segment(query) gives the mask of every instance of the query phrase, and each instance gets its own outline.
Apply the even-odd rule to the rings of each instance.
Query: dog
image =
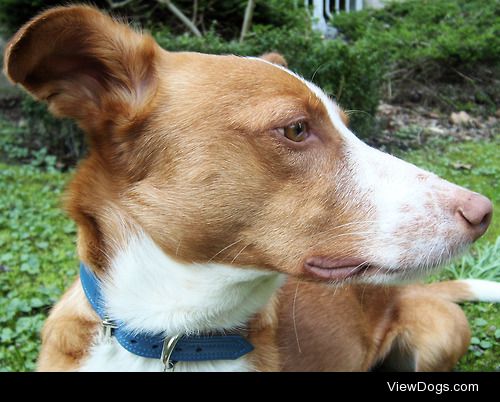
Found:
[[[426,285],[404,283],[417,280],[459,253],[485,232],[493,214],[490,200],[364,144],[348,129],[348,117],[320,88],[289,70],[282,56],[271,53],[258,58],[165,51],[150,36],[136,31],[88,5],[51,8],[32,19],[17,32],[6,48],[4,72],[37,99],[47,102],[53,115],[74,119],[86,134],[90,154],[81,162],[67,191],[66,208],[78,227],[78,253],[82,263],[81,275],[50,312],[43,330],[38,371],[231,371],[392,370],[415,371],[450,370],[467,349],[471,335],[465,315],[455,302],[467,300],[500,301],[500,284],[478,280],[451,281]]]

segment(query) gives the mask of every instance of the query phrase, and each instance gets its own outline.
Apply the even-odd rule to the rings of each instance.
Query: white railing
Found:
[[[306,7],[312,7],[313,15],[313,29],[320,31],[326,35],[332,32],[333,28],[329,27],[327,21],[332,18],[332,15],[343,11],[346,12],[363,10],[364,2],[363,0],[305,0]]]

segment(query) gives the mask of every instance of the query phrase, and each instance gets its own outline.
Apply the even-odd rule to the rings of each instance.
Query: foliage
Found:
[[[239,34],[247,0],[199,0],[195,12],[193,0],[174,0],[173,3],[204,32],[215,29],[221,36],[227,39],[235,39]],[[90,3],[102,9],[110,11],[115,15],[123,17],[143,26],[154,30],[158,27],[168,26],[173,33],[180,34],[186,32],[186,28],[165,6],[154,0],[133,0],[121,7],[110,7],[110,0],[94,0]],[[0,25],[4,27],[5,33],[12,34],[24,23],[39,12],[52,6],[83,2],[76,0],[71,1],[57,0],[0,0]],[[299,20],[304,20],[305,15],[297,11],[303,3],[296,0],[269,0],[259,2],[254,14],[253,21],[257,24],[279,27],[284,26],[295,27]],[[119,4],[124,2],[120,0],[115,0],[111,3]]]
[[[85,144],[84,137],[82,132],[74,121],[67,119],[59,119],[52,116],[47,110],[47,106],[35,100],[28,96],[24,96],[22,103],[22,114],[24,118],[22,122],[22,128],[19,139],[23,145],[27,147],[34,152],[39,152],[44,148],[47,153],[56,157],[59,163],[65,166],[72,165],[85,154]]]
[[[4,119],[0,118],[0,160],[11,162],[19,162],[26,163],[34,167],[41,167],[52,172],[65,166],[58,161],[58,157],[52,154],[53,149],[49,150],[44,144],[51,144],[52,137],[48,134],[48,139],[40,141],[35,148],[31,138],[29,129],[23,120],[18,126]],[[53,119],[49,114],[41,113],[40,119]],[[67,138],[61,139],[67,142],[70,137],[68,134]],[[56,151],[61,148],[56,147]],[[35,123],[39,120],[33,120]],[[58,134],[63,131],[57,131]],[[58,124],[60,122],[54,120]]]
[[[471,107],[469,100],[485,105],[487,111],[494,111],[495,105],[499,103],[500,83],[497,76],[500,66],[500,3],[481,0],[409,0],[402,2],[395,2],[381,10],[366,10],[357,13],[341,14],[334,19],[334,23],[350,43],[363,46],[379,54],[387,62],[385,80],[394,92],[392,96],[408,97],[410,91],[417,100],[423,97],[439,105],[457,109]],[[452,84],[461,83],[461,91],[454,91]],[[434,83],[440,83],[437,89]]]
[[[500,235],[494,243],[481,244],[477,246],[469,253],[468,253],[461,258],[449,264],[443,272],[441,277],[460,278],[471,278],[489,280],[500,282]]]
[[[393,3],[383,10],[365,10],[361,12],[349,14],[341,14],[335,18],[334,23],[350,41],[369,40],[373,48],[380,48],[387,60],[416,63],[426,59],[438,60],[448,64],[500,61],[500,41],[497,22],[500,15],[500,3],[480,0],[409,0],[409,1]]]
[[[469,302],[462,305],[468,319],[472,334],[471,342],[468,353],[463,357],[456,369],[460,371],[470,371],[474,370],[483,371],[500,370],[499,356],[500,352],[500,308],[498,304]],[[500,237],[493,243],[482,243],[476,246],[467,254],[448,265],[440,274],[438,279],[463,279],[470,278],[500,281]]]
[[[38,168],[30,166],[13,167],[0,164],[0,185],[2,189],[0,196],[0,284],[0,370],[9,371],[33,370],[39,346],[38,335],[48,310],[76,275],[77,262],[75,255],[75,225],[65,216],[60,207],[60,197],[68,176],[58,172],[43,172]]]
[[[466,303],[463,307],[470,324],[472,335],[471,342],[468,353],[463,357],[456,368],[459,371],[500,371],[500,309],[498,304],[486,303]]]
[[[0,34],[6,34],[10,35],[24,23],[45,7],[47,7],[61,3],[60,1],[52,0],[0,0]]]

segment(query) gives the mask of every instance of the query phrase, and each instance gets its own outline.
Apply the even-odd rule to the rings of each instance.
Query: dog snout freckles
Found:
[[[392,156],[377,151],[349,138],[350,154],[350,161],[357,169],[356,182],[365,203],[371,204],[374,211],[373,224],[365,241],[366,246],[363,256],[373,264],[385,267],[391,272],[397,270],[412,278],[420,275],[432,268],[436,268],[461,252],[469,245],[486,232],[492,217],[492,204],[486,197],[451,183],[433,174]]]

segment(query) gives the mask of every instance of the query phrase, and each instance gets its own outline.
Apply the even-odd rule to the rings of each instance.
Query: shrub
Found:
[[[68,119],[58,119],[48,113],[46,105],[34,100],[30,96],[25,96],[22,103],[23,127],[20,137],[23,145],[31,150],[40,150],[45,149],[48,154],[56,156],[60,166],[67,166],[75,164],[85,153],[85,144],[83,134],[74,122]]]
[[[475,103],[484,104],[486,111],[493,112],[500,99],[500,83],[498,79],[498,70],[500,66],[500,37],[499,32],[500,2],[480,0],[410,0],[403,2],[392,3],[383,10],[366,10],[357,13],[341,14],[335,17],[334,23],[348,41],[380,55],[386,62],[386,82],[392,84],[391,89],[396,89],[392,95],[399,100],[408,97],[408,92],[420,92],[417,101],[421,94],[434,104],[453,109],[467,108]],[[451,88],[455,84],[460,84],[460,89]]]
[[[469,278],[489,280],[498,282],[500,279],[500,237],[498,237],[494,243],[489,243],[476,246],[472,251],[461,258],[450,263],[441,275],[443,277],[454,279],[465,279]]]
[[[12,34],[25,22],[42,10],[57,5],[65,5],[73,3],[91,3],[102,9],[111,10],[113,14],[127,17],[132,21],[144,27],[155,29],[159,27],[167,26],[176,34],[182,34],[187,29],[172,12],[165,6],[154,0],[132,0],[119,7],[110,7],[110,0],[95,0],[91,1],[71,0],[0,0],[0,25],[5,33]],[[176,6],[188,17],[193,19],[200,31],[205,32],[213,30],[226,39],[233,39],[239,35],[247,0],[201,0],[197,2],[196,15],[193,6],[193,0],[173,0]],[[307,19],[305,14],[297,11],[303,3],[296,0],[269,0],[260,1],[254,11],[253,23],[277,27],[286,26],[291,28],[303,23]],[[113,3],[119,4],[124,2],[119,0],[113,0]]]
[[[335,17],[334,23],[350,42],[365,41],[365,45],[383,54],[387,61],[402,63],[418,63],[425,59],[432,59],[446,62],[448,64],[500,61],[500,38],[498,34],[498,20],[500,16],[500,3],[481,0],[406,0],[408,1],[392,3],[382,10],[365,10],[357,13],[341,14]]]

